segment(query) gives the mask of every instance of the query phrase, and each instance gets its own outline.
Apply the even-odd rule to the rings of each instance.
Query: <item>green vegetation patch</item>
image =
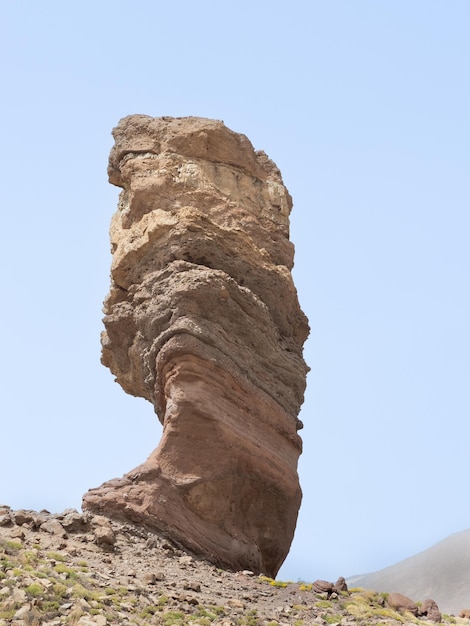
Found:
[[[10,540],[0,539],[0,548],[2,552],[8,555],[14,555],[18,553],[23,547],[22,543],[16,541]]]
[[[0,619],[7,620],[11,620],[16,612],[17,610],[16,608],[6,609],[1,609],[0,607]]]
[[[252,609],[247,612],[247,614],[237,619],[237,626],[259,626],[261,622],[260,618],[258,617],[256,609]]]
[[[139,613],[139,617],[143,619],[147,618],[154,615],[157,611],[156,607],[152,605],[146,607]]]
[[[34,582],[26,587],[25,590],[29,597],[36,598],[42,597],[45,593],[45,591],[43,587],[38,583]]]
[[[25,565],[36,565],[40,560],[38,553],[36,550],[22,550],[20,553],[20,558],[21,562]]]
[[[46,555],[49,559],[54,560],[60,562],[65,562],[67,559],[67,557],[60,553],[54,552],[48,552]]]
[[[320,600],[316,602],[315,603],[315,607],[321,609],[325,609],[332,608],[333,604],[331,601],[325,600]]]
[[[43,615],[43,617],[52,618],[59,614],[59,609],[61,603],[56,600],[43,600],[39,605],[40,610]]]
[[[97,600],[97,593],[88,589],[81,584],[77,582],[72,588],[72,596],[76,598],[82,598],[86,600]]]
[[[259,575],[258,578],[259,581],[270,583],[275,581],[271,578],[263,575]]]
[[[324,615],[323,618],[327,624],[338,624],[341,622],[342,616],[343,615]]]
[[[283,588],[287,587],[289,583],[288,582],[278,581],[269,577],[262,575],[261,575],[257,577],[259,581],[267,583],[274,587]]]
[[[53,584],[53,592],[56,597],[62,598],[66,596],[67,592],[67,587],[61,583],[57,582]]]
[[[211,623],[219,617],[225,614],[225,610],[224,607],[208,606],[209,607],[198,606],[196,611],[194,615],[191,619],[195,619],[199,624],[203,624],[207,622]]]
[[[167,611],[163,613],[161,618],[164,626],[170,626],[184,624],[185,617],[186,617],[184,613],[180,611]]]
[[[53,568],[56,573],[60,574],[64,574],[67,576],[65,577],[73,578],[77,578],[77,572],[76,572],[71,568],[62,563],[58,563]]]

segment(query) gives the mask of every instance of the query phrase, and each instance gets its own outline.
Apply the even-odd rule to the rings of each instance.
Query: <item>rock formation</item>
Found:
[[[294,249],[289,240],[289,213],[293,204],[276,165],[262,152],[256,152],[247,138],[228,129],[222,122],[198,118],[155,118],[137,115],[124,118],[113,132],[115,143],[109,158],[109,181],[123,189],[111,226],[112,255],[111,287],[105,303],[105,331],[102,337],[102,360],[126,392],[149,399],[163,425],[162,440],[144,463],[120,479],[111,480],[84,495],[84,509],[118,520],[127,520],[166,535],[178,544],[224,567],[262,572],[274,577],[289,551],[301,498],[296,465],[301,451],[298,414],[303,398],[307,369],[301,351],[309,330],[291,276]]]

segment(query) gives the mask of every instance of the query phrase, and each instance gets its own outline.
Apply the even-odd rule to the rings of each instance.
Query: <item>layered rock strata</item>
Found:
[[[167,535],[179,544],[223,567],[275,575],[290,549],[301,499],[296,463],[301,452],[298,413],[303,400],[307,369],[301,353],[309,330],[291,277],[294,249],[289,240],[289,214],[293,204],[276,165],[262,152],[256,152],[247,138],[228,129],[222,122],[198,118],[155,118],[137,115],[124,118],[112,132],[116,142],[109,157],[109,182],[122,188],[118,209],[111,222],[112,263],[110,292],[105,302],[105,331],[102,337],[102,360],[126,392],[149,399],[164,427],[161,442],[144,463],[120,479],[112,480],[84,495],[83,508],[115,519],[128,520]]]

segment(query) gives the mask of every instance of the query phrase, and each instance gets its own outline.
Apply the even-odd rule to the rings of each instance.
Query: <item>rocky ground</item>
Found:
[[[420,604],[401,607],[391,601],[391,596],[359,589],[337,592],[319,581],[299,583],[277,581],[245,571],[235,573],[224,571],[181,550],[168,540],[130,524],[120,524],[103,517],[68,510],[61,514],[51,514],[46,511],[13,511],[6,506],[0,507],[0,624],[58,626],[64,624],[87,626],[160,624],[166,626],[189,624],[232,626],[334,625],[351,626],[366,624],[394,625],[409,623],[429,626],[431,622],[413,614],[420,611]],[[468,626],[468,619],[444,615],[439,620],[444,623]]]

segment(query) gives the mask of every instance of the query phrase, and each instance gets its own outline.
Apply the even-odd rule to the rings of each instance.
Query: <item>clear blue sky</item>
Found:
[[[287,579],[331,579],[379,569],[420,551],[452,533],[469,527],[470,298],[469,293],[470,167],[470,3],[466,0],[365,0],[197,2],[122,1],[42,2],[0,2],[0,56],[2,83],[2,247],[0,414],[1,418],[0,501],[17,508],[79,509],[83,492],[138,465],[157,444],[161,430],[150,403],[126,395],[100,363],[101,302],[107,292],[110,261],[108,229],[119,191],[107,183],[106,168],[113,126],[127,113],[220,118],[274,158],[294,199],[291,234],[296,247],[295,281],[313,330],[304,353],[312,369],[302,414],[304,449],[299,468],[304,497],[295,542],[279,577]]]

